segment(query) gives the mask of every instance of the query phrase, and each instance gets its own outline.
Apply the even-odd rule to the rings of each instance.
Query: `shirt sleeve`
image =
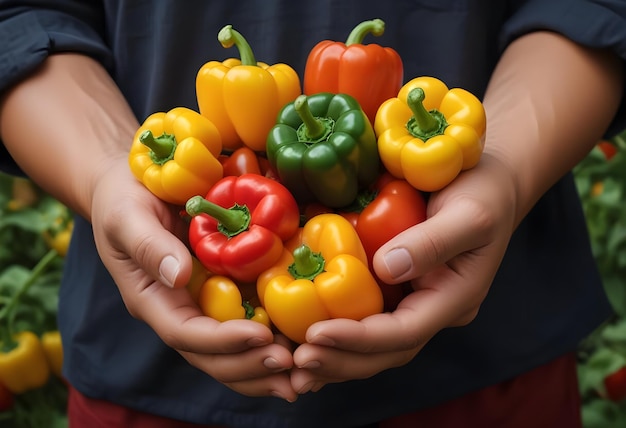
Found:
[[[99,2],[53,1],[31,1],[9,2],[7,6],[0,6],[0,94],[30,74],[51,54],[66,52],[75,52],[91,56],[110,70],[112,63],[112,56],[102,37],[104,16],[102,7]],[[10,173],[20,173],[18,169],[3,145],[0,144],[0,169]]]
[[[533,31],[547,30],[556,32],[579,44],[592,48],[613,50],[626,64],[626,1],[622,0],[530,0],[513,2],[518,4],[516,11],[506,23],[501,34],[500,42],[502,49],[516,38]],[[626,91],[621,105],[611,126],[607,132],[607,138],[626,129]]]

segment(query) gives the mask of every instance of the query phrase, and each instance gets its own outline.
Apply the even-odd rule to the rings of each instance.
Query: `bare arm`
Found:
[[[489,129],[485,151],[487,155],[493,156],[506,165],[514,175],[517,211],[515,221],[516,226],[543,193],[583,158],[600,139],[611,121],[619,105],[623,91],[623,74],[621,62],[613,54],[585,49],[554,33],[544,32],[528,35],[514,43],[508,48],[492,78],[484,102],[488,117]]]
[[[138,124],[127,103],[105,70],[95,61],[79,55],[59,54],[49,58],[42,68],[22,84],[14,88],[5,96],[1,105],[0,134],[10,152],[26,173],[46,190],[87,219],[91,220],[91,197],[100,177],[119,159],[127,156],[128,148]]]

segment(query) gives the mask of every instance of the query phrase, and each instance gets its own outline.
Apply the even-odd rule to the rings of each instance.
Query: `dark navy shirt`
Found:
[[[434,404],[511,377],[575,349],[582,339],[611,313],[590,250],[585,223],[571,175],[566,176],[543,196],[515,233],[491,289],[475,321],[465,327],[445,330],[438,334],[411,363],[367,379],[329,385],[290,404],[275,398],[249,398],[234,392],[186,363],[176,352],[166,347],[148,326],[128,315],[117,289],[97,255],[89,223],[77,217],[60,296],[59,321],[64,340],[66,377],[82,393],[153,413],[194,422],[247,427],[342,427],[362,425]],[[403,59],[406,79],[429,74],[481,96],[502,50],[515,38],[534,30],[554,30],[590,47],[609,48],[626,59],[626,2],[622,0],[501,0],[287,1],[274,0],[200,1],[133,0],[103,1],[26,1],[0,1],[0,91],[24,78],[51,53],[71,51],[87,54],[102,62],[122,89],[139,121],[156,111],[164,111],[179,105],[196,108],[195,75],[204,62],[239,56],[235,49],[223,49],[217,40],[218,29],[230,23],[248,39],[259,62],[288,62],[302,75],[307,53],[321,39],[345,40],[352,27],[365,19],[382,18],[387,24],[383,37],[368,36],[364,41],[394,47]],[[17,171],[6,151],[0,158],[3,169]],[[624,126],[621,112],[615,122],[616,131]]]

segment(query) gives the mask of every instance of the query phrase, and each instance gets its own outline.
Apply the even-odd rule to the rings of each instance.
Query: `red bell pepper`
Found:
[[[223,166],[223,176],[239,176],[247,173],[251,173],[259,175],[263,175],[270,178],[275,178],[276,174],[272,170],[267,158],[254,151],[246,146],[239,148],[228,154],[221,154],[218,159]]]
[[[371,189],[359,195],[355,204],[340,213],[344,217],[354,226],[366,252],[369,267],[371,267],[374,255],[381,246],[401,232],[425,220],[426,216],[426,202],[421,192],[413,187],[406,180],[393,178],[389,173],[384,173]],[[373,272],[382,290],[385,303],[385,310],[393,310],[404,296],[407,285],[402,286],[385,284]]]
[[[210,271],[215,274],[228,276],[236,280],[245,282],[254,281],[259,274],[271,266],[281,257],[283,250],[283,242],[295,235],[299,227],[299,210],[295,199],[283,185],[276,181],[260,175],[248,173],[240,176],[228,176],[221,179],[210,189],[205,198],[198,196],[189,199],[186,205],[186,211],[192,217],[189,228],[189,242],[197,258]]]
[[[363,38],[369,33],[380,37],[384,32],[385,26],[384,21],[377,19],[362,22],[353,29],[345,43],[326,40],[322,41],[315,45],[309,54],[305,67],[303,82],[304,93],[309,95],[321,92],[344,93],[351,95],[358,101],[369,120],[373,124],[378,107],[386,100],[397,96],[403,82],[403,64],[400,56],[394,49],[376,44],[362,44]]]

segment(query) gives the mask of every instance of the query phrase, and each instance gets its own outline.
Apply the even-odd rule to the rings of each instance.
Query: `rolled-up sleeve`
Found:
[[[516,38],[530,32],[544,30],[556,32],[579,44],[592,48],[613,50],[626,64],[626,0],[530,0],[518,2],[518,8],[505,25],[501,34],[500,42],[502,49]],[[622,104],[608,132],[607,137],[626,129],[626,91],[622,98]]]
[[[101,3],[93,1],[24,1],[16,2],[0,0],[0,94],[29,75],[52,53],[75,52],[91,56],[109,69],[112,64],[112,56],[102,37],[104,16]],[[3,145],[0,145],[0,169],[13,173],[18,171]]]

